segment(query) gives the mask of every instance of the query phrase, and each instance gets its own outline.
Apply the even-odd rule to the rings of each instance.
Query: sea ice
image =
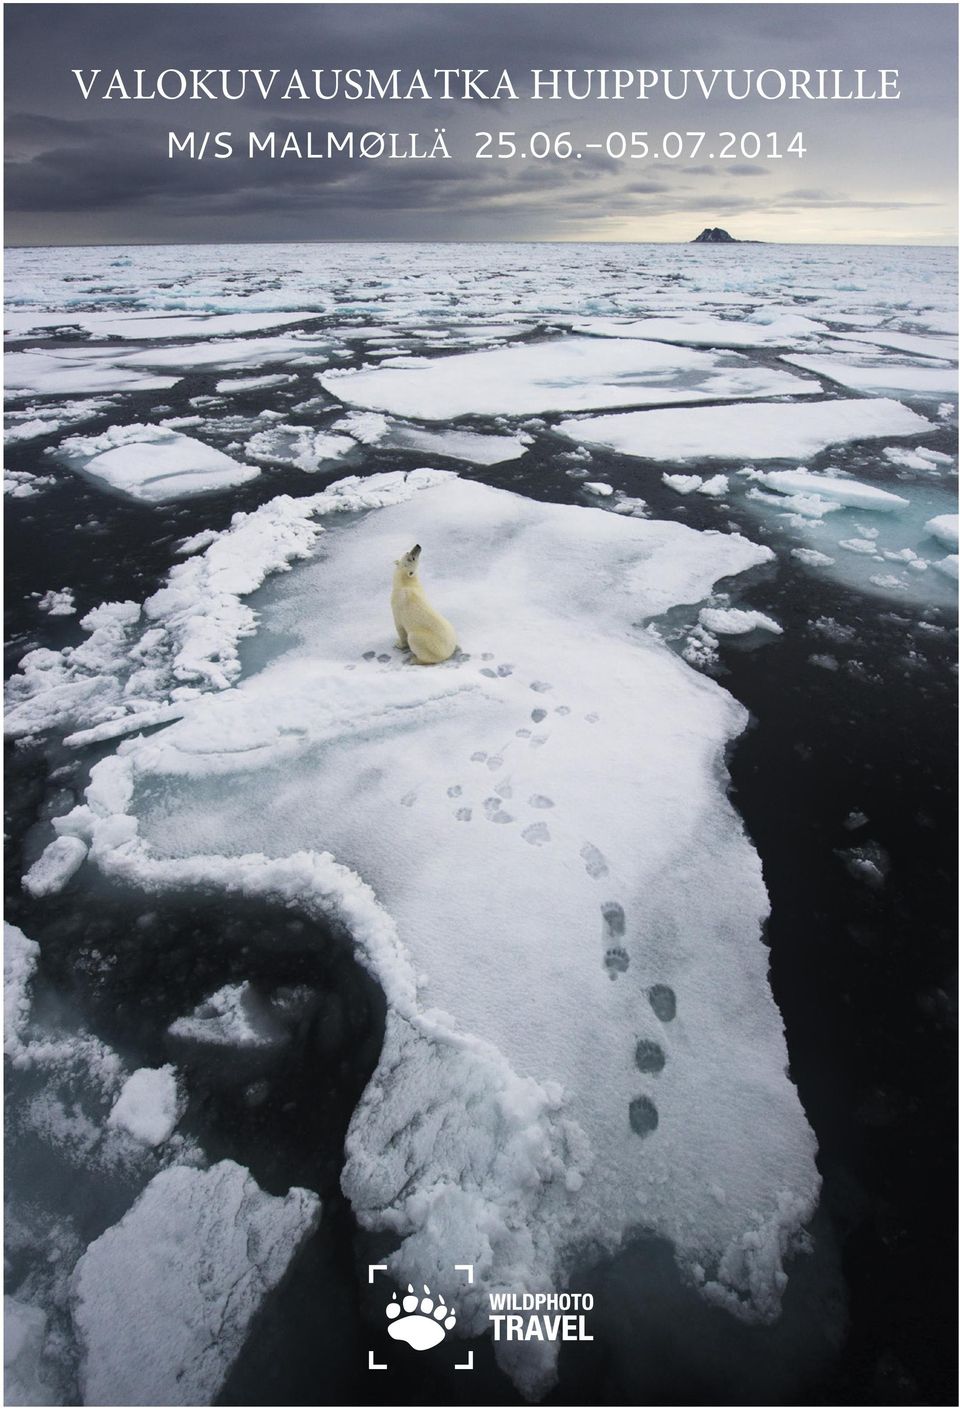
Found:
[[[204,1171],[178,1165],[158,1173],[123,1218],[89,1245],[73,1275],[73,1318],[82,1349],[80,1376],[84,1403],[108,1405],[151,1404],[192,1405],[213,1403],[265,1296],[280,1282],[299,1247],[317,1225],[321,1209],[315,1193],[294,1187],[282,1198],[263,1193],[247,1170],[227,1159]]]
[[[697,313],[678,317],[649,317],[625,322],[604,318],[591,318],[575,324],[575,332],[605,337],[647,339],[687,345],[728,348],[801,345],[813,335],[829,332],[828,326],[794,313],[790,313],[769,319],[739,321],[732,318],[710,318]]]
[[[88,849],[82,841],[72,836],[60,836],[50,843],[39,858],[26,873],[23,879],[23,886],[35,899],[60,892],[83,863]]]
[[[290,374],[278,373],[278,374],[221,380],[216,383],[215,390],[218,394],[225,394],[273,388],[293,382],[296,378]]]
[[[248,457],[267,464],[292,465],[310,474],[357,448],[357,442],[348,436],[313,430],[307,427],[279,424],[255,434],[246,443],[245,452]]]
[[[40,1307],[5,1294],[3,1314],[4,1370],[4,1403],[10,1407],[57,1403],[56,1390],[51,1386],[43,1359],[48,1317]]]
[[[957,370],[955,366],[941,367],[915,364],[905,365],[890,357],[876,362],[867,362],[860,359],[844,359],[818,356],[792,355],[782,358],[788,363],[854,390],[903,392],[934,398],[957,390]]]
[[[57,404],[32,404],[21,410],[7,412],[4,439],[7,444],[15,444],[53,433],[92,418],[108,410],[115,409],[112,400],[91,398],[79,401],[68,401]]]
[[[931,429],[931,423],[897,401],[886,399],[827,400],[808,404],[765,403],[702,408],[653,410],[562,421],[556,429],[571,439],[601,445],[622,453],[670,462],[682,459],[724,458],[791,459],[811,456],[830,445],[852,440],[922,433]]]
[[[126,1080],[108,1118],[108,1124],[125,1131],[138,1141],[151,1147],[164,1143],[169,1138],[182,1115],[185,1105],[178,1089],[175,1068],[170,1064],[156,1069],[142,1068],[134,1071]]]
[[[7,310],[4,317],[5,331],[14,338],[26,338],[45,329],[70,327],[91,334],[94,339],[163,340],[174,338],[220,337],[262,331],[317,317],[317,312],[233,313],[190,316],[172,311],[149,316],[143,314],[71,309],[57,312]]]
[[[792,556],[805,565],[813,567],[833,565],[834,559],[816,549],[802,548],[794,548],[790,550]]]
[[[702,477],[697,475],[684,475],[664,473],[661,477],[664,484],[680,494],[685,495],[690,494],[700,489],[704,482]]]
[[[721,398],[815,393],[819,385],[795,377],[785,371],[756,366],[734,353],[716,354],[651,342],[570,336],[552,341],[484,350],[440,358],[401,358],[381,367],[325,372],[319,378],[326,391],[349,403],[430,422],[466,415],[524,415],[553,410],[571,410]]]
[[[176,1019],[168,1029],[172,1037],[206,1044],[245,1047],[274,1046],[285,1039],[285,1032],[249,982],[225,986],[210,995],[188,1016]]]
[[[732,608],[708,608],[699,611],[699,622],[708,631],[716,635],[738,635],[747,634],[755,630],[764,630],[780,636],[783,632],[783,628],[769,616],[754,610],[744,610]]]
[[[852,478],[837,477],[798,469],[792,471],[750,472],[749,477],[787,496],[807,496],[861,509],[885,512],[894,511],[908,507],[909,501],[903,497],[873,485],[864,484]]]
[[[915,355],[927,356],[940,359],[957,360],[958,346],[956,337],[937,337],[925,335],[908,334],[887,329],[876,329],[868,332],[845,332],[844,337],[849,341],[876,345]]]
[[[6,391],[14,395],[74,395],[87,392],[152,391],[169,389],[177,384],[180,377],[149,375],[118,363],[114,358],[89,351],[78,358],[73,349],[8,353],[4,359],[4,376]]]
[[[32,497],[56,482],[54,476],[37,476],[25,471],[17,471],[5,468],[3,479],[3,493],[13,498],[21,498]]]
[[[479,465],[491,465],[518,459],[525,453],[531,438],[522,432],[515,435],[493,435],[453,429],[436,432],[396,424],[390,430],[385,442],[388,447],[416,451],[424,454],[461,460]]]
[[[473,1262],[476,1284],[459,1292],[460,1323],[473,1334],[486,1327],[490,1290],[555,1289],[583,1243],[614,1251],[637,1226],[662,1234],[704,1295],[750,1321],[775,1319],[786,1280],[784,1266],[816,1204],[815,1144],[786,1068],[782,1023],[769,991],[760,928],[768,907],[759,862],[719,782],[725,748],[747,722],[744,708],[641,628],[673,605],[703,601],[720,580],[772,557],[743,537],[534,500],[440,473],[347,480],[316,500],[385,506],[323,536],[317,556],[256,604],[270,632],[290,645],[228,691],[192,699],[184,718],[159,734],[130,740],[94,767],[84,805],[55,825],[90,842],[94,861],[109,875],[152,888],[207,884],[329,916],[347,930],[386,994],[388,1013],[382,1060],[351,1122],[343,1182],[361,1224],[400,1239],[389,1265],[396,1278],[444,1286],[456,1261]],[[430,598],[454,621],[465,656],[422,670],[390,652],[389,581],[394,557],[412,541],[421,542]],[[550,1385],[554,1349],[500,1345],[504,1366],[529,1395]],[[141,1353],[101,1331],[87,1365],[136,1366]],[[654,1075],[637,1069],[637,1040],[658,1044],[665,1060]],[[168,1374],[186,1355],[161,1343],[154,1352]],[[124,1270],[109,1258],[98,1285],[121,1286]],[[151,1303],[142,1334],[155,1343],[157,1317]],[[668,991],[673,1020],[658,1016]]]
[[[943,473],[942,466],[950,466],[953,462],[953,456],[920,446],[911,448],[905,447],[886,447],[883,452],[885,459],[898,466],[932,474]]]
[[[958,525],[960,525],[960,517],[956,514],[944,514],[929,519],[924,526],[925,533],[948,547],[958,547]]]
[[[727,476],[722,474],[714,474],[698,486],[696,492],[709,497],[721,497],[727,494],[729,489],[729,481]]]
[[[73,591],[69,587],[58,590],[51,589],[42,595],[37,602],[38,609],[52,616],[59,616],[72,615],[76,613]]]
[[[239,463],[215,448],[176,431],[149,425],[135,424],[112,427],[98,436],[71,436],[61,442],[56,453],[68,466],[102,481],[115,490],[135,499],[151,503],[164,502],[236,486],[257,477],[260,472],[256,467]]]

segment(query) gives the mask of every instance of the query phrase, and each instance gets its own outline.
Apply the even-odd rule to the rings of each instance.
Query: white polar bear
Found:
[[[402,649],[409,648],[417,664],[426,665],[439,663],[449,658],[457,647],[456,633],[451,623],[433,609],[427,601],[417,573],[421,551],[420,545],[416,545],[396,561],[391,596],[391,606],[398,636],[397,646]]]

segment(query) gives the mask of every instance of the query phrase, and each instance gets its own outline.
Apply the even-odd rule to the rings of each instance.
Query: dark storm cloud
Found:
[[[952,5],[741,5],[737,4],[397,5],[98,5],[6,5],[7,237],[15,241],[291,238],[552,238],[580,225],[615,238],[633,221],[632,237],[686,237],[719,213],[741,212],[761,222],[791,211],[856,212],[934,210],[945,232],[952,219],[956,17]],[[747,102],[374,103],[279,101],[279,86],[266,102],[84,102],[71,68],[158,72],[164,68],[355,68],[433,72],[434,68],[508,68],[521,88],[531,68],[622,68],[900,68],[904,97],[899,104],[778,104]],[[579,142],[601,139],[609,130],[707,128],[804,130],[809,152],[804,161],[696,161],[690,165],[617,162],[595,151],[583,162],[482,162],[472,159],[475,130],[572,131]],[[231,129],[241,146],[248,130],[293,132],[304,147],[308,133],[419,129],[427,137],[443,125],[454,160],[430,163],[246,159],[196,162],[167,156],[167,131]],[[672,216],[678,233],[662,234]]]

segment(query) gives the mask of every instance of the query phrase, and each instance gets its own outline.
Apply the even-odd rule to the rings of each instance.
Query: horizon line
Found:
[[[434,239],[410,237],[388,237],[376,239],[360,236],[345,236],[336,238],[242,239],[218,240],[134,240],[86,241],[65,244],[4,242],[3,250],[79,249],[214,247],[315,244],[320,245],[346,244],[451,245],[648,245],[682,247],[696,245],[721,248],[731,244],[797,247],[908,248],[959,249],[958,241],[936,242],[909,241],[817,240],[795,241],[732,238],[728,241],[702,241],[697,238],[670,240],[608,239],[564,239],[532,238],[526,239],[468,238]]]

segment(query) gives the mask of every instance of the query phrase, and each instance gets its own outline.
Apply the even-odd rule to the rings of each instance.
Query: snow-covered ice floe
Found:
[[[314,511],[370,510],[315,539],[313,558],[256,603],[272,637],[293,643],[232,688],[192,699],[180,721],[154,736],[130,739],[94,767],[84,803],[54,825],[84,842],[105,874],[153,890],[201,884],[322,914],[346,931],[386,995],[388,1013],[382,1058],[349,1127],[343,1185],[362,1224],[401,1239],[389,1262],[396,1279],[455,1290],[464,1333],[486,1329],[489,1291],[556,1290],[585,1244],[613,1251],[638,1227],[671,1239],[678,1263],[706,1297],[750,1322],[773,1320],[818,1194],[814,1139],[786,1069],[783,1025],[770,993],[761,929],[768,907],[758,859],[724,791],[723,751],[744,726],[747,712],[713,681],[692,671],[642,624],[678,604],[703,602],[718,581],[770,560],[771,552],[743,538],[587,508],[543,503],[434,471],[344,481],[313,500]],[[388,594],[394,558],[419,541],[431,598],[456,624],[463,653],[433,669],[416,668],[393,649]],[[555,1345],[500,1343],[502,1364],[529,1397],[553,1382]],[[99,1288],[122,1285],[126,1255],[88,1258]],[[103,1330],[87,1363],[123,1364]],[[475,1284],[463,1292],[455,1262],[474,1264]],[[204,591],[203,572],[180,591]]]
[[[319,380],[326,390],[347,403],[431,422],[466,415],[520,415],[544,412],[710,399],[813,394],[821,389],[815,381],[803,380],[784,370],[755,365],[734,353],[713,353],[640,340],[569,337],[546,342],[485,350],[436,359],[404,357],[378,367],[320,373]]]
[[[891,357],[872,361],[861,358],[837,358],[802,355],[794,355],[783,358],[786,362],[854,390],[898,392],[936,399],[945,394],[957,394],[958,378],[956,366],[937,367],[918,363],[904,364]]]
[[[646,339],[690,345],[737,348],[801,345],[815,335],[829,332],[828,326],[795,313],[785,313],[768,321],[749,319],[719,318],[693,313],[679,317],[650,317],[626,321],[603,318],[588,319],[575,324],[575,331],[596,336]]]
[[[284,1275],[297,1250],[319,1222],[320,1206],[316,1194],[294,1187],[282,1198],[263,1193],[247,1170],[226,1159],[204,1171],[179,1165],[156,1175],[127,1214],[88,1247],[73,1276],[74,1320],[82,1350],[81,1381],[84,1403],[110,1405],[153,1404],[194,1405],[214,1402],[260,1305]]]
[[[657,410],[564,420],[557,427],[560,433],[581,443],[600,445],[628,455],[674,462],[687,459],[722,458],[790,459],[811,456],[833,444],[869,438],[916,435],[931,430],[931,422],[895,400],[881,399],[834,400],[803,404],[775,403]]]
[[[99,435],[66,437],[57,448],[56,455],[67,465],[105,483],[113,490],[142,501],[156,503],[212,492],[245,483],[259,475],[258,467],[241,463],[213,447],[175,430],[151,425],[136,424],[112,427]]]
[[[958,524],[960,524],[960,517],[956,514],[946,514],[933,517],[924,524],[925,533],[948,547],[956,548],[958,544]]]
[[[147,315],[142,313],[97,311],[71,309],[65,312],[6,310],[4,317],[5,334],[11,339],[23,339],[56,328],[71,328],[97,339],[140,340],[207,337],[212,338],[256,332],[284,326],[317,316],[316,312],[230,313],[190,316],[173,311]]]

